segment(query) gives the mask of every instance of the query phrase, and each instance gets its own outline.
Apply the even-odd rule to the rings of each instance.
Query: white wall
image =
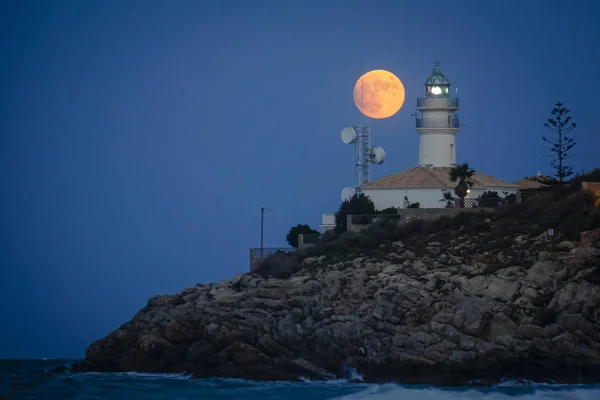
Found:
[[[457,108],[449,108],[450,99],[430,97],[424,99],[423,107],[419,107],[422,119],[421,124],[417,126],[417,131],[420,135],[419,154],[419,165],[449,166],[456,163],[456,156],[455,135],[459,129],[453,127],[454,114]]]
[[[322,214],[322,222],[320,226],[320,229],[322,233],[324,233],[329,230],[334,229],[336,225],[335,218],[335,213],[326,213]]]
[[[404,200],[404,196],[408,197],[410,203],[420,202],[420,208],[444,208],[447,204],[439,200],[443,198],[443,192],[441,188],[413,188],[411,189],[362,189],[362,192],[370,198],[374,202],[376,209],[380,210],[391,207],[403,207]],[[471,190],[471,193],[465,198],[477,198],[485,191],[489,190],[498,192],[500,197],[504,197],[504,192],[511,194],[516,193],[516,188],[511,188],[492,187],[483,189],[476,188]],[[448,189],[453,193],[453,188]]]
[[[413,189],[362,189],[362,192],[370,198],[374,202],[376,209],[380,210],[391,207],[403,208],[404,196],[407,196],[410,203],[419,202],[420,204],[420,208],[443,208],[445,203],[438,201],[444,197],[441,189],[431,189],[415,188]]]
[[[429,164],[435,166],[449,166],[456,163],[456,153],[455,136],[453,132],[449,132],[445,133],[420,133],[419,154],[419,165],[425,165]]]
[[[517,188],[494,187],[489,187],[485,188],[475,188],[471,189],[471,193],[466,197],[469,198],[476,198],[478,197],[486,191],[493,191],[497,192],[500,197],[505,197],[504,192],[507,192],[507,194],[516,194],[517,190]]]

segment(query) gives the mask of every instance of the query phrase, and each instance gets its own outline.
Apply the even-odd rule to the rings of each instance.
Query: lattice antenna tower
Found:
[[[342,200],[346,200],[350,198],[355,194],[360,193],[360,187],[371,180],[370,168],[372,164],[382,164],[385,158],[385,152],[383,148],[379,147],[371,147],[370,132],[370,127],[366,117],[363,113],[359,111],[359,124],[344,128],[341,133],[342,142],[346,144],[354,144],[355,148],[355,187],[345,187],[342,191]],[[361,82],[361,91],[360,100],[362,109],[364,104],[364,88]],[[361,76],[365,73],[361,66]]]
[[[355,175],[357,192],[360,192],[360,186],[369,182],[370,180],[370,129],[366,116],[359,110],[359,124],[354,126],[358,137],[355,146]],[[360,95],[361,109],[364,109],[364,84],[361,83],[361,93]],[[364,73],[364,69],[361,61],[361,77]]]

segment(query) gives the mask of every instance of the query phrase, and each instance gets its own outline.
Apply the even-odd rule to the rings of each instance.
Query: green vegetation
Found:
[[[577,127],[576,122],[571,122],[572,118],[569,114],[571,112],[559,102],[555,106],[551,112],[551,116],[544,125],[547,128],[557,137],[555,141],[542,136],[542,140],[549,144],[550,148],[552,161],[550,165],[555,171],[555,176],[561,184],[565,179],[573,175],[573,168],[569,166],[565,165],[565,161],[572,156],[569,152],[576,144],[572,136],[567,135]]]
[[[469,167],[468,163],[465,163],[454,166],[449,171],[450,182],[457,182],[457,186],[455,187],[454,192],[459,198],[459,207],[464,208],[465,204],[464,200],[473,184],[471,179],[475,173],[475,171]]]
[[[376,214],[381,215],[397,215],[398,213],[398,208],[394,207],[390,207],[376,212]]]
[[[418,202],[410,202],[407,196],[404,196],[404,200],[403,204],[404,208],[420,208],[420,203]]]
[[[443,197],[438,201],[446,203],[445,208],[454,208],[455,206],[454,204],[455,198],[452,194],[452,192],[446,189],[444,189],[443,191],[442,189]]]
[[[335,215],[336,226],[334,231],[337,233],[343,233],[347,231],[347,215],[371,215],[376,214],[375,205],[369,197],[362,193],[360,194],[355,194],[351,199],[343,201]]]
[[[496,191],[484,191],[478,198],[478,205],[483,207],[494,208],[499,207],[503,202],[503,200]]]
[[[255,272],[265,278],[272,276],[278,279],[285,279],[302,269],[301,257],[296,253],[287,254],[279,253],[259,261],[256,268]]]
[[[315,245],[292,254],[280,254],[260,262],[256,272],[265,277],[271,275],[281,278],[287,277],[303,268],[302,261],[308,257],[324,257],[320,262],[321,266],[352,259],[364,255],[388,254],[391,250],[391,242],[402,241],[406,248],[421,256],[430,242],[439,242],[442,247],[447,247],[452,239],[467,235],[479,235],[475,249],[465,249],[465,255],[474,251],[500,250],[508,252],[515,244],[512,238],[516,235],[534,237],[546,232],[551,228],[564,240],[579,240],[581,232],[600,228],[600,209],[594,207],[594,196],[590,192],[581,192],[581,181],[600,181],[600,168],[587,174],[576,176],[567,183],[555,186],[539,195],[534,201],[506,204],[496,208],[493,212],[461,213],[454,217],[445,216],[432,221],[416,220],[401,224],[394,220],[386,220],[372,224],[359,232],[329,233],[323,236]],[[356,206],[360,213],[374,214],[374,209],[364,211]],[[369,204],[369,199],[353,200],[360,204]],[[347,205],[343,210],[350,214],[355,212]],[[529,252],[538,250],[527,247]],[[501,268],[500,264],[489,268]],[[598,278],[594,275],[590,280]]]
[[[309,225],[302,225],[298,224],[290,229],[289,233],[286,235],[286,239],[290,246],[297,248],[298,244],[299,235],[302,234],[306,235],[311,234],[320,234],[317,230],[312,229]]]

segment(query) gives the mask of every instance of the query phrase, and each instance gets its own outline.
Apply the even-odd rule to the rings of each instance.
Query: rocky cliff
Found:
[[[571,241],[562,236],[552,240],[543,231],[523,222],[523,209],[507,229],[507,215],[486,216],[467,223],[458,219],[435,223],[436,235],[421,227],[411,236],[406,229],[390,234],[390,226],[375,228],[385,232],[363,246],[361,236],[354,236],[336,253],[313,250],[314,256],[273,259],[270,265],[296,263],[284,280],[259,274],[240,274],[231,280],[190,288],[177,295],[156,296],[126,324],[89,347],[84,361],[72,368],[76,371],[190,372],[199,377],[234,377],[263,380],[328,379],[343,376],[345,367],[355,367],[367,381],[390,381],[450,385],[474,383],[487,384],[504,377],[522,377],[539,381],[574,382],[600,382],[600,228],[577,233]],[[598,228],[597,215],[585,224]]]

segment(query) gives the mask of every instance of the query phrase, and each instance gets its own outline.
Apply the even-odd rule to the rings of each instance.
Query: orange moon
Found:
[[[358,109],[365,115],[371,118],[378,119],[382,119],[390,117],[397,113],[404,103],[405,97],[405,89],[400,79],[390,72],[385,70],[372,70],[361,76],[356,83],[354,89],[354,102]]]

